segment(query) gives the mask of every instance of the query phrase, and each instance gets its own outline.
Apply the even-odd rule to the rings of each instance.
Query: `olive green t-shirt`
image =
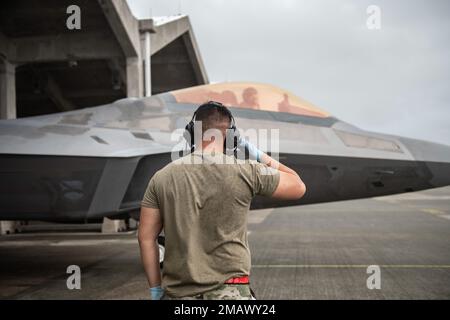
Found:
[[[270,196],[278,186],[280,176],[278,171],[256,162],[242,161],[238,164],[234,158],[222,155],[218,157],[193,153],[174,161],[155,173],[148,185],[141,205],[145,207],[158,208],[162,218],[165,236],[165,254],[162,275],[162,286],[170,296],[176,297],[193,296],[216,288],[232,277],[250,275],[251,261],[247,235],[247,217],[252,198],[256,195]]]

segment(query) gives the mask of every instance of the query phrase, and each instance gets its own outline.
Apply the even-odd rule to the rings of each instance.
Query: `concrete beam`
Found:
[[[138,21],[132,14],[126,1],[120,0],[97,0],[103,10],[104,14],[124,53],[128,57],[138,57],[140,50],[139,30]]]
[[[165,23],[157,24],[153,21],[152,30],[155,32],[151,34],[151,54],[154,54],[182,35],[182,37],[187,49],[190,61],[192,63],[197,81],[200,84],[207,84],[209,81],[193,31],[190,21],[188,16],[180,16],[176,18],[169,20]],[[143,22],[140,22],[141,33],[145,25]],[[143,47],[143,38],[141,35],[141,47]]]
[[[154,25],[155,33],[151,33],[151,54],[154,54],[166,46],[180,36],[189,30],[190,26],[189,20],[187,16],[181,16],[178,18],[159,25]]]
[[[200,55],[200,52],[197,46],[197,44],[191,28],[188,32],[183,35],[183,40],[186,46],[189,58],[194,70],[196,79],[199,84],[205,84],[209,83],[209,81],[203,61]]]
[[[147,32],[154,33],[156,32],[154,23],[153,19],[143,19],[138,21],[139,25],[139,30],[142,34],[143,33]]]
[[[58,37],[47,36],[37,37],[31,37],[12,39],[10,40],[14,45],[9,47],[8,55],[11,61],[17,63],[35,62],[62,61],[72,59],[80,60],[89,59],[107,59],[119,57],[123,57],[122,49],[115,42],[108,39],[108,34],[100,33],[73,33]]]
[[[142,56],[140,47],[139,28],[139,22],[132,14],[126,1],[118,0],[98,0],[98,2],[102,8],[106,18],[121,47],[122,50],[126,57],[126,75],[127,97],[143,97],[143,75]]]
[[[15,75],[15,66],[11,63],[5,59],[0,57],[0,119],[16,119],[16,98]]]

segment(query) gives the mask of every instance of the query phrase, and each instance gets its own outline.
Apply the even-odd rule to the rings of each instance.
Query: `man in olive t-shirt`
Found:
[[[282,165],[250,145],[260,163],[255,161],[239,161],[233,157],[223,154],[224,138],[211,141],[201,141],[193,153],[172,162],[154,174],[147,187],[142,203],[139,237],[142,258],[151,289],[152,299],[159,299],[163,294],[166,299],[192,298],[209,299],[219,298],[226,299],[251,299],[250,289],[248,283],[237,283],[225,284],[226,280],[243,278],[250,275],[251,260],[247,234],[247,217],[252,199],[255,195],[271,196],[281,199],[299,199],[305,192],[305,187],[299,176],[292,170]],[[228,109],[216,103],[206,107],[202,106],[196,111],[195,122],[201,123],[203,132],[213,129],[217,130],[225,136],[225,130],[229,128],[231,119]],[[165,235],[165,252],[162,282],[159,267],[159,252],[156,242],[157,237],[163,228]],[[249,144],[242,139],[241,144]]]

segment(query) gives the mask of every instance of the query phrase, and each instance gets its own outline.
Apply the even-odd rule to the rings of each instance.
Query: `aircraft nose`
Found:
[[[433,187],[438,187],[450,185],[450,146],[442,144],[419,140],[406,138],[402,138],[401,141],[408,149],[415,159],[416,161],[424,163],[429,169],[431,174],[430,183]]]

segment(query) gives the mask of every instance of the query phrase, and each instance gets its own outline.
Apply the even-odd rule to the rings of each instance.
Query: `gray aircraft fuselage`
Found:
[[[278,88],[260,84],[238,83],[226,83],[200,86],[140,99],[127,98],[107,105],[48,115],[0,121],[0,220],[31,220],[76,221],[127,215],[138,212],[143,194],[152,175],[171,161],[172,151],[185,149],[174,132],[181,133],[200,101],[217,100],[229,105],[238,126],[241,130],[262,129],[279,131],[279,160],[298,172],[307,186],[307,194],[299,201],[280,201],[256,196],[251,208],[265,208],[298,205],[370,197],[413,191],[450,185],[450,147],[440,144],[361,130],[326,113]],[[269,144],[263,151],[272,151]]]

